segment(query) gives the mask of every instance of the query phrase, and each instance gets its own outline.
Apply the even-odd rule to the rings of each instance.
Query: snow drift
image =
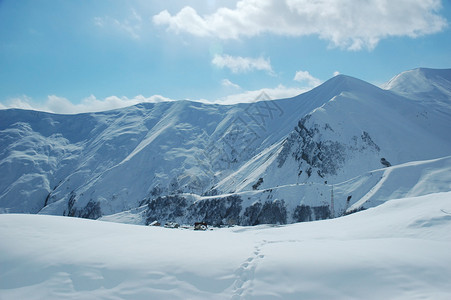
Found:
[[[338,219],[281,226],[234,227],[201,232],[184,229],[171,229],[130,225],[54,216],[7,214],[0,215],[0,299],[301,299],[451,299],[451,192],[416,197],[391,200],[375,208]]]

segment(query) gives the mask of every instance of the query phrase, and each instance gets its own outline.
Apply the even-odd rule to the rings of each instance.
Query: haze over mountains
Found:
[[[349,76],[339,75],[310,91],[293,98],[224,106],[185,101],[144,104],[106,112],[66,115],[12,109],[0,111],[0,211],[4,213],[33,213],[72,216],[148,225],[152,221],[188,223],[203,221],[216,225],[236,224],[245,225],[276,223],[280,224],[336,217],[353,211],[378,205],[390,199],[409,197],[451,191],[451,70],[415,69],[395,76],[383,89]]]

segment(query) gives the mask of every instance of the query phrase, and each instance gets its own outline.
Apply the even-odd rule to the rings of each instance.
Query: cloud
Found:
[[[307,83],[307,86],[310,87],[315,87],[321,84],[322,83],[320,79],[313,77],[308,71],[304,71],[300,70],[295,73],[295,78],[294,76],[293,80],[303,83]]]
[[[82,100],[81,103],[75,104],[63,97],[59,97],[55,95],[51,95],[42,103],[34,100],[26,96],[11,99],[5,103],[0,103],[0,109],[17,108],[22,109],[43,111],[62,114],[72,114],[90,112],[97,112],[121,108],[138,104],[139,103],[155,103],[167,101],[175,101],[160,95],[154,95],[150,97],[146,97],[139,95],[133,98],[111,96],[104,99],[99,99],[92,95]]]
[[[272,73],[272,69],[271,65],[270,60],[262,57],[257,58],[253,58],[236,56],[224,55],[220,55],[216,54],[212,60],[212,63],[220,68],[228,68],[234,73],[239,73],[246,72],[254,70],[266,71]]]
[[[2,110],[3,109],[14,108],[30,110],[42,110],[40,109],[35,109],[36,107],[33,102],[31,98],[25,95],[21,97],[13,98],[7,101],[7,103],[1,103]]]
[[[105,29],[109,29],[113,28],[113,29],[126,34],[133,39],[137,40],[141,38],[141,33],[143,20],[141,16],[135,11],[137,10],[132,9],[127,17],[121,20],[107,16],[103,17],[96,17],[92,20],[97,27]]]
[[[177,17],[172,17],[167,10],[165,10],[156,15],[152,18],[154,23],[158,25],[168,25],[170,29],[178,33],[183,31],[187,31],[192,34],[199,36],[205,36],[209,34],[208,23],[201,17],[197,13],[193,8],[189,7],[185,7],[175,16]],[[185,24],[189,26],[189,28],[184,28]]]
[[[242,88],[238,85],[232,82],[228,79],[224,79],[221,81],[221,85],[225,87],[237,89],[238,89]]]
[[[111,96],[103,99],[99,99],[92,95],[82,100],[81,103],[75,104],[71,102],[66,98],[53,95],[48,96],[44,102],[36,101],[26,95],[20,97],[11,99],[2,104],[0,101],[0,109],[5,109],[16,108],[30,110],[42,111],[60,114],[72,114],[104,111],[126,107],[142,103],[155,103],[173,101],[175,100],[159,95],[154,95],[150,97],[146,97],[139,95],[133,98]],[[245,91],[240,93],[232,94],[214,100],[202,99],[191,99],[191,101],[199,102],[209,104],[215,104],[228,105],[240,103],[248,103],[260,101],[263,94],[265,99],[280,99],[293,97],[308,91],[312,88],[310,87],[301,88],[295,87],[286,87],[281,84],[274,88],[264,88],[256,90]],[[236,85],[225,78],[222,83],[227,85],[230,83]],[[241,89],[237,84],[236,86]]]
[[[251,103],[256,101],[260,98],[263,93],[267,95],[271,99],[279,99],[290,98],[306,92],[312,88],[290,88],[283,85],[279,85],[274,88],[265,88],[256,90],[241,92],[243,93],[232,94],[218,99],[214,101],[207,101],[210,103],[222,104],[227,105],[239,103]]]
[[[444,29],[447,25],[446,19],[438,14],[442,4],[440,0],[369,0],[363,1],[341,0],[240,0],[233,9],[223,7],[208,15],[200,15],[193,7],[185,7],[172,16],[166,9],[153,17],[154,24],[165,27],[170,31],[177,33],[186,33],[203,37],[214,37],[222,39],[237,39],[243,37],[251,37],[267,33],[288,36],[300,36],[315,35],[330,42],[331,46],[345,48],[350,50],[373,49],[381,39],[393,36],[406,36],[414,38],[423,35],[435,33]]]
[[[339,71],[334,71],[333,73],[333,77],[337,76],[341,74]]]

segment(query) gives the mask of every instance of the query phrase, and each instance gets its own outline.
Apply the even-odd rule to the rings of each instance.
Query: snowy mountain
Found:
[[[310,182],[302,184],[290,184],[269,189],[246,191],[230,194],[214,196],[200,196],[189,194],[182,194],[148,199],[138,208],[107,216],[103,216],[101,220],[114,222],[145,225],[157,220],[164,222],[172,221],[191,224],[200,219],[204,220],[213,225],[230,224],[252,225],[263,224],[281,224],[310,221],[331,218],[330,210],[332,185]],[[389,200],[410,197],[416,197],[451,190],[451,156],[443,158],[425,161],[412,162],[391,167],[375,170],[334,185],[333,189],[334,199],[334,216],[346,215],[364,208],[377,206]]]
[[[390,199],[451,191],[449,171],[451,167],[451,70],[415,69],[396,76],[383,89],[349,76],[339,75],[310,91],[294,98],[224,106],[185,101],[144,104],[112,111],[74,115],[58,115],[34,111],[14,110],[0,110],[0,211],[6,213],[20,212],[72,216],[144,224],[157,220],[187,223],[204,220],[211,224],[232,224],[253,225],[265,223],[287,223],[327,218],[374,206]]]
[[[404,72],[396,76],[387,83],[384,88],[417,100],[443,102],[444,105],[449,104],[449,99],[451,96],[451,84],[449,80],[451,71],[450,69],[434,69],[420,68]]]

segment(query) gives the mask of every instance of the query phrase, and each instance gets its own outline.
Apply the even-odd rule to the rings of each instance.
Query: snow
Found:
[[[57,216],[9,214],[0,214],[0,299],[306,299],[451,299],[451,192],[391,200],[368,210],[337,219],[280,226],[232,227],[201,232],[185,229],[170,229],[121,224]]]
[[[357,196],[358,201],[352,204],[348,211],[359,208],[363,206],[367,208],[378,205],[388,200],[406,197],[418,196],[441,192],[446,192],[451,190],[451,157],[445,157],[440,159],[412,162],[374,171],[352,180],[338,185],[340,192],[343,198],[345,194]],[[360,179],[368,180],[369,185],[364,184]],[[354,186],[354,181],[361,182]]]
[[[339,75],[306,93],[293,98],[232,105],[217,105],[183,101],[142,104],[111,111],[76,115],[61,115],[14,109],[0,111],[0,299],[388,299],[451,299],[451,73],[451,69],[440,70],[420,68],[401,73],[381,88],[352,77]],[[213,228],[201,233],[185,226],[176,229],[142,226],[152,221],[191,224],[208,219],[213,224],[273,224],[248,227]],[[335,219],[287,225],[282,224],[331,218]],[[97,220],[80,219],[61,216],[75,216]]]
[[[263,178],[258,190],[286,191],[272,199],[282,199],[287,203],[313,202],[310,205],[321,205],[329,201],[325,195],[329,187],[319,187],[325,183],[339,185],[360,176],[363,186],[354,188],[351,205],[370,191],[378,181],[364,177],[382,167],[380,160],[383,156],[394,166],[426,160],[438,159],[451,155],[451,92],[451,70],[417,69],[400,74],[382,89],[358,79],[342,75],[336,76],[312,90],[293,98],[232,105],[216,105],[182,101],[141,104],[112,111],[75,115],[62,115],[20,110],[0,110],[0,212],[45,214],[79,216],[95,219],[123,213],[119,219],[129,222],[144,219],[143,214],[125,213],[139,208],[147,200],[177,194],[193,194],[200,196],[216,194],[245,193],[252,194],[252,202],[267,200],[262,193],[254,195],[253,186]],[[305,187],[310,185],[324,195],[308,200],[316,195]],[[409,191],[399,191],[392,197],[405,197]],[[425,176],[424,184],[436,185]],[[361,200],[370,206],[378,202]],[[426,188],[435,192],[448,190],[441,189]],[[301,137],[300,120],[305,129]],[[339,204],[340,209],[346,209],[346,204]]]
[[[217,189],[225,192],[250,190],[252,186],[259,178],[263,178],[262,190],[285,185],[313,182],[318,184],[326,181],[330,183],[337,184],[370,171],[381,167],[380,159],[386,157],[392,164],[397,165],[420,160],[437,158],[447,156],[451,153],[449,134],[451,130],[451,98],[445,89],[433,90],[427,97],[436,98],[444,97],[449,103],[413,101],[406,93],[402,95],[391,93],[354,78],[338,75],[313,91],[319,93],[325,90],[333,91],[337,94],[309,113],[304,125],[311,131],[304,138],[294,131],[291,136],[257,154],[234,172],[217,183]],[[304,146],[308,143],[315,146],[322,145],[323,150],[329,145],[339,145],[329,151],[340,156],[335,161],[342,159],[343,163],[321,170],[313,168],[312,176],[306,175],[311,163],[305,163],[305,159],[300,159],[300,154],[310,156],[312,161],[330,154],[325,152],[315,156],[311,155],[312,147]],[[281,167],[280,162],[281,152],[287,157]],[[316,176],[317,171],[321,171],[324,176]],[[449,75],[446,82],[451,83]],[[416,97],[413,90],[412,99]],[[321,152],[321,146],[317,147]]]
[[[405,71],[391,79],[389,82],[384,85],[385,89],[404,95],[410,98],[424,101],[433,99],[442,101],[451,98],[451,84],[450,86],[451,73],[451,69],[437,69],[419,68],[413,70]]]

